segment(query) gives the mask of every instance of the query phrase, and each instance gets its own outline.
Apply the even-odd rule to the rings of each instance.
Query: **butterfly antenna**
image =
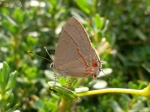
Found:
[[[101,69],[102,72],[106,75],[104,71]]]
[[[38,55],[30,51],[26,51],[29,53],[37,56],[41,58],[49,61],[49,62],[53,62],[52,61],[44,57]]]
[[[103,71],[102,67],[101,70],[104,74],[105,75],[107,74]],[[101,63],[102,65],[104,61],[103,60],[99,62]],[[108,77],[109,80],[112,80],[111,77]]]
[[[106,75],[102,68],[101,66],[101,71]],[[103,60],[99,62],[102,64],[103,65],[104,60],[103,62]]]
[[[46,47],[44,47],[44,48],[49,56],[52,63],[52,59]]]

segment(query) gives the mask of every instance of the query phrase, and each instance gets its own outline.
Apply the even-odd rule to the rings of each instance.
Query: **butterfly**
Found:
[[[91,42],[86,32],[83,27],[77,19],[73,17],[71,17],[64,26],[61,33],[56,50],[55,51],[54,61],[51,64],[51,66],[58,75],[62,76],[79,77],[77,78],[89,77],[93,77],[95,78],[99,76],[99,74],[102,70],[102,65],[99,57],[95,49],[91,46]]]

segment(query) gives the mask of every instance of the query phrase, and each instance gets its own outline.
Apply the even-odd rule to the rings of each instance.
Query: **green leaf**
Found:
[[[7,108],[11,108],[12,104],[13,106],[14,98],[14,94],[12,93],[11,92],[7,100]]]
[[[39,100],[36,100],[33,106],[34,108],[39,110],[39,109],[43,108],[43,104],[42,100],[38,99]]]
[[[49,82],[48,81],[48,85],[50,89],[55,91],[56,93],[62,97],[69,99],[71,99],[78,98],[77,94],[74,92],[66,88],[59,86],[61,85],[56,84],[56,82],[51,82],[53,81]]]
[[[14,16],[19,23],[22,23],[23,21],[23,14],[24,14],[22,10],[20,8],[16,8],[18,9],[15,9],[14,14]]]
[[[139,110],[142,110],[144,107],[144,103],[143,105],[142,101],[138,100],[140,101],[138,101],[133,105],[132,106],[131,110],[135,111],[135,112]]]
[[[30,36],[27,37],[27,42],[29,45],[33,45],[37,44],[38,40],[37,38],[34,38]]]
[[[81,11],[82,9],[85,13],[90,14],[91,10],[90,12],[91,8],[87,1],[85,0],[76,0],[77,4],[81,9]]]
[[[13,25],[6,20],[2,21],[2,24],[4,27],[5,28],[10,32],[13,33],[17,33],[17,29],[16,26]]]
[[[11,73],[9,79],[7,86],[7,88],[5,89],[9,90],[13,88],[15,84],[17,75],[16,73],[18,72],[15,71]]]
[[[3,68],[4,70],[4,68],[3,66],[1,70],[0,68],[0,87],[2,83],[3,84],[4,83],[4,79],[2,71]]]
[[[95,24],[94,26],[96,27],[96,30],[101,30],[104,24],[103,18],[101,18],[99,14],[96,14],[94,18],[93,19],[93,20]]]
[[[122,109],[116,101],[111,101],[110,104],[114,111],[115,112],[123,112],[123,110]]]
[[[13,107],[9,108],[7,112],[14,112],[19,105],[20,104],[15,104]]]
[[[0,81],[4,87],[5,89],[5,85],[6,86],[8,82],[10,69],[7,63],[5,62],[3,62],[3,66],[2,71],[0,78]]]
[[[3,15],[5,18],[9,23],[10,24],[14,26],[17,26],[17,23],[10,17],[6,14],[3,14]]]
[[[52,112],[53,111],[56,111],[58,107],[59,106],[52,102],[47,102],[43,105],[47,108],[51,107]]]

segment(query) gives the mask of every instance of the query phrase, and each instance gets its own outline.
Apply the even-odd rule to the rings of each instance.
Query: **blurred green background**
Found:
[[[92,42],[92,44],[96,49],[102,61],[103,59],[103,69],[106,73],[106,76],[97,79],[96,81],[103,80],[108,84],[104,87],[127,88],[142,89],[147,85],[150,80],[150,0],[1,0],[0,3],[0,62],[7,61],[11,71],[17,71],[17,79],[13,91],[15,98],[13,103],[18,105],[16,109],[22,112],[56,112],[60,98],[60,97],[50,92],[47,87],[47,81],[55,80],[54,77],[53,70],[49,68],[50,62],[47,61],[32,55],[28,55],[27,51],[31,51],[39,55],[49,59],[48,55],[43,48],[46,47],[53,58],[61,30],[63,26],[69,18],[73,16],[77,18],[85,28]],[[123,94],[104,94],[100,95],[83,97],[78,101],[74,102],[71,112],[80,112],[149,112],[150,104],[146,98],[139,96]],[[92,90],[94,89],[91,83],[95,81],[95,79],[88,78],[84,78],[77,82],[76,87],[82,87],[87,86]]]

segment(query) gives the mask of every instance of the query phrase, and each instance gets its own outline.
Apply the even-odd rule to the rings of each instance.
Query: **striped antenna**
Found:
[[[49,61],[50,62],[52,62],[52,60],[50,60],[44,57],[38,55],[30,51],[26,51],[29,53],[37,56],[41,58]]]
[[[49,56],[52,63],[52,59],[46,47],[44,47],[44,48]]]

